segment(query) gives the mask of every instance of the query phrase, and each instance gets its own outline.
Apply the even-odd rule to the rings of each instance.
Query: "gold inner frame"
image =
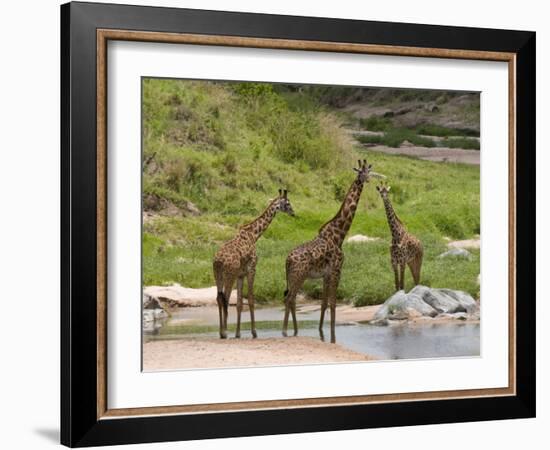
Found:
[[[430,400],[438,400],[483,397],[511,396],[516,394],[516,300],[515,296],[516,278],[516,238],[515,234],[516,212],[515,132],[516,126],[515,91],[516,81],[516,53],[380,45],[296,40],[254,38],[231,36],[165,33],[108,29],[97,29],[97,219],[97,419],[111,419],[119,417],[229,412],[234,411],[297,408]],[[391,55],[395,56],[428,57],[499,61],[508,63],[509,83],[509,166],[508,170],[509,184],[509,225],[508,240],[509,262],[509,324],[509,356],[508,387],[498,388],[369,395],[220,403],[193,405],[156,406],[135,408],[109,409],[107,403],[107,294],[106,290],[107,270],[107,116],[107,44],[109,40],[152,42],[276,49]]]

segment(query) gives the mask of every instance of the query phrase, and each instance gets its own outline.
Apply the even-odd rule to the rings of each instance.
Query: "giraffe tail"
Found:
[[[221,261],[215,260],[213,264],[214,275],[216,283],[217,289],[217,297],[216,299],[218,303],[225,304],[226,297],[222,290],[223,288],[223,265]]]

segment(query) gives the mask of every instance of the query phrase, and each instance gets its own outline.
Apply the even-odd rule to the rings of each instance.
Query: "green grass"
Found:
[[[393,127],[392,119],[378,116],[369,116],[371,117],[359,119],[359,124],[361,128],[371,131],[387,131]]]
[[[285,258],[294,247],[315,237],[320,226],[335,214],[355,175],[353,171],[357,158],[367,157],[374,170],[387,175],[395,208],[410,231],[422,240],[425,250],[422,284],[464,290],[474,295],[478,293],[479,254],[475,253],[471,261],[436,259],[445,249],[444,237],[464,239],[479,233],[479,167],[426,161],[365,151],[351,146],[336,116],[315,102],[313,96],[307,101],[298,101],[289,90],[280,95],[277,90],[254,83],[229,84],[170,80],[144,80],[144,158],[143,193],[181,209],[181,214],[165,214],[160,206],[155,217],[145,222],[143,228],[143,284],[162,285],[174,283],[196,288],[214,285],[211,259],[221,244],[235,235],[239,226],[254,219],[282,187],[287,189],[297,217],[279,214],[257,244],[258,262],[255,286],[256,300],[261,303],[281,304],[285,287]],[[366,185],[349,235],[364,234],[381,239],[367,244],[344,245],[345,260],[337,298],[359,305],[381,303],[394,292],[389,252],[390,235],[382,203],[373,181]],[[306,281],[304,292],[315,299],[321,297],[321,281]],[[195,204],[201,213],[195,217],[184,212],[187,201]],[[407,289],[411,287],[411,276],[406,272]],[[411,138],[409,130],[396,138]]]
[[[408,158],[373,153],[368,156],[376,170],[389,175],[395,209],[409,229],[422,240],[425,250],[422,284],[466,290],[475,296],[478,291],[479,253],[470,261],[436,259],[445,249],[444,236],[459,239],[467,238],[479,233],[479,172],[477,167],[427,162]],[[145,285],[179,283],[190,288],[214,285],[211,265],[213,254],[224,241],[233,237],[239,225],[253,219],[254,215],[243,205],[240,212],[235,200],[232,205],[224,205],[231,213],[209,213],[196,217],[160,217],[145,224],[143,237],[144,281]],[[255,286],[257,301],[265,303],[282,302],[285,287],[285,256],[297,245],[315,237],[320,226],[336,212],[339,206],[339,198],[354,177],[350,171],[326,181],[326,197],[310,197],[296,185],[289,196],[297,215],[293,218],[282,214],[277,216],[257,245],[259,258]],[[380,238],[382,240],[365,244],[344,244],[345,260],[338,296],[359,305],[379,303],[393,293],[393,273],[391,269],[389,253],[390,235],[382,203],[371,182],[365,188],[360,205],[349,235],[362,234]],[[321,282],[308,280],[303,288],[306,293],[316,299],[321,296]],[[407,273],[407,286],[411,288],[411,276]],[[264,195],[264,205],[271,196]],[[433,180],[446,180],[439,185]]]
[[[384,132],[384,135],[357,135],[356,138],[359,142],[366,144],[377,144],[397,148],[406,140],[417,146],[427,147],[442,146],[453,148],[471,149],[480,150],[479,141],[475,139],[468,139],[468,137],[479,137],[479,132],[475,130],[466,128],[451,128],[429,123],[410,128],[398,127],[394,126],[393,119],[379,116],[371,116],[367,118],[362,118],[358,120],[361,129],[377,132]],[[427,136],[434,136],[447,138],[441,142],[437,142]]]
[[[437,144],[432,139],[417,135],[413,130],[402,128],[391,128],[383,135],[357,135],[356,138],[359,142],[369,144],[378,144],[396,148],[400,146],[404,141],[408,141],[417,146],[429,147],[433,147]]]
[[[397,148],[406,140],[417,146],[432,148],[436,146],[452,148],[480,150],[480,144],[478,140],[464,137],[446,138],[441,141],[437,142],[432,139],[414,134],[414,132],[408,129],[396,128],[389,131],[382,135],[356,135],[356,139],[363,144],[377,144]]]
[[[475,150],[480,150],[480,143],[477,139],[459,138],[453,138],[451,139],[445,139],[441,144],[442,146],[451,148],[455,148]]]
[[[476,130],[465,128],[451,128],[433,124],[421,124],[414,128],[414,131],[418,134],[433,136],[445,137],[454,136],[475,137],[479,137],[479,132]]]

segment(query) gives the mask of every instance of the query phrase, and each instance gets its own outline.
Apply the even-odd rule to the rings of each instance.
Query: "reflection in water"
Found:
[[[380,359],[401,359],[470,356],[480,356],[480,325],[476,323],[454,323],[412,325],[378,326],[363,324],[337,324],[336,328],[337,343],[352,350],[370,355]],[[184,308],[175,312],[167,322],[157,322],[148,330],[144,330],[145,334],[152,337],[158,335],[164,325],[218,325],[218,314],[217,307],[199,307],[195,308]],[[256,308],[256,321],[281,321],[283,312],[281,308]],[[257,330],[259,337],[274,337],[281,338],[281,328]],[[311,336],[319,339],[318,328],[302,328],[299,329],[299,336]],[[298,320],[319,320],[319,310],[299,314]],[[199,336],[210,336],[217,339],[218,331],[202,333]],[[228,319],[228,323],[235,323],[235,315],[231,309]],[[248,311],[243,311],[243,321],[249,321]],[[242,336],[247,339],[250,333],[245,331]],[[184,333],[183,338],[192,336]],[[325,333],[330,329],[326,326]]]
[[[143,330],[144,334],[148,335],[153,336],[159,335],[162,328],[167,323],[169,319],[161,319],[159,320],[158,320],[143,322]]]

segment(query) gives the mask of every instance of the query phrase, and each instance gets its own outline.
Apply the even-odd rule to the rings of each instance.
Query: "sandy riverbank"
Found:
[[[160,340],[143,343],[143,371],[188,369],[193,368],[240,367],[301,364],[328,363],[372,360],[373,358],[360,353],[349,350],[337,344],[329,344],[310,337],[297,337],[285,338],[231,339],[223,340],[212,338],[191,338],[183,340]]]

